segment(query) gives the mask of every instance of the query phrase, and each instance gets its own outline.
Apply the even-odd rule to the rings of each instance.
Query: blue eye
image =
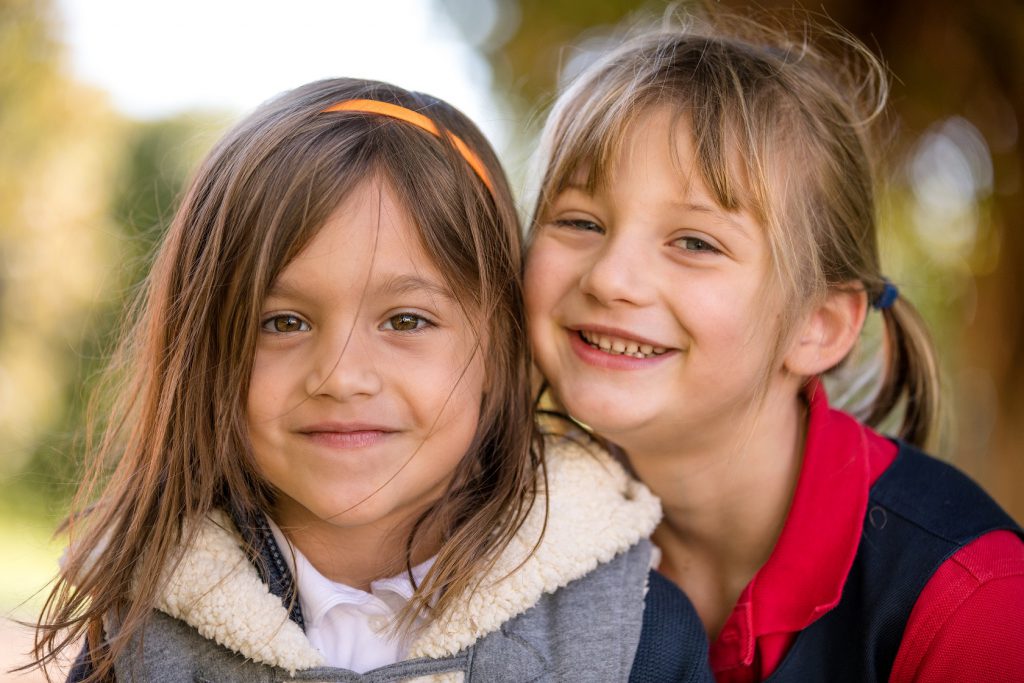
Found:
[[[305,332],[311,329],[310,325],[301,318],[293,314],[280,314],[271,317],[265,320],[261,324],[261,329],[267,332],[282,334],[286,334],[298,332]]]
[[[603,232],[603,228],[593,221],[585,219],[559,219],[552,222],[557,226],[585,232]]]
[[[403,312],[390,317],[382,324],[381,328],[383,329],[401,332],[412,332],[420,330],[433,324],[433,323],[422,316],[413,313]]]
[[[697,237],[688,236],[677,239],[676,244],[680,245],[684,250],[692,252],[700,252],[717,253],[720,251],[709,242]]]

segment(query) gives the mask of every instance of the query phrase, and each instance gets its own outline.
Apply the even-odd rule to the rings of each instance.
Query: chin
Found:
[[[323,514],[318,516],[325,522],[334,527],[341,528],[353,528],[373,525],[389,517],[392,510],[387,506],[378,501],[367,500],[365,501],[352,501],[343,506],[323,510]]]
[[[568,413],[576,420],[584,424],[598,434],[609,438],[614,442],[617,435],[636,431],[649,421],[637,410],[635,405],[624,411],[621,401],[610,402],[601,400],[597,401],[578,397],[574,400],[562,402]]]

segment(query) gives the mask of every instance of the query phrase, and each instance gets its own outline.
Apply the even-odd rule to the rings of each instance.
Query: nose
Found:
[[[594,255],[593,259],[581,274],[580,287],[584,293],[606,306],[621,305],[643,305],[650,302],[653,287],[650,258],[639,241],[626,239],[621,236],[616,236],[606,241]]]
[[[348,400],[362,396],[373,396],[382,390],[382,377],[371,344],[354,333],[348,333],[333,339],[324,338],[321,348],[316,349],[316,355],[306,378],[306,392],[311,397],[323,396],[341,401]]]

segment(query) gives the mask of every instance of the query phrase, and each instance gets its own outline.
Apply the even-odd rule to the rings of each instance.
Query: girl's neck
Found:
[[[275,521],[289,540],[322,575],[332,581],[368,592],[373,581],[397,575],[406,569],[406,553],[410,528],[409,524],[385,528],[375,526],[339,527],[318,520],[312,521],[304,520],[284,503],[280,503],[274,513]],[[408,566],[414,566],[428,559],[436,553],[441,544],[437,535],[422,528],[412,548]]]
[[[661,498],[665,517],[652,538],[662,551],[661,571],[687,591],[712,638],[716,637],[743,590],[771,554],[786,519],[801,468],[806,418],[804,399],[784,384],[770,389],[757,411],[748,411],[747,418],[736,422],[716,440],[707,440],[695,445],[676,435],[673,452],[627,450],[634,472]]]

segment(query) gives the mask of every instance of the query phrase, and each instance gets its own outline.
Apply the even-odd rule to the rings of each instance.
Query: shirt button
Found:
[[[382,616],[373,616],[368,619],[368,624],[373,631],[379,634],[387,628],[389,624],[389,618]]]

